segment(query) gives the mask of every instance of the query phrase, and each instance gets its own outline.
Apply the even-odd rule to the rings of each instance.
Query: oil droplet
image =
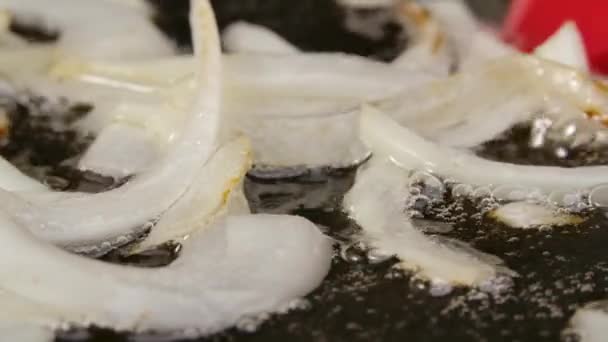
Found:
[[[340,257],[345,261],[349,263],[359,263],[365,261],[366,257],[365,246],[362,242],[354,242],[356,243],[346,244],[342,245],[340,249]]]
[[[367,254],[367,258],[369,263],[372,264],[379,264],[384,262],[392,258],[394,254],[389,254],[377,249],[371,249]]]
[[[526,199],[529,193],[527,189],[523,187],[515,185],[503,185],[498,187],[493,190],[492,194],[497,200],[508,201],[520,201]]]
[[[440,280],[435,280],[431,282],[430,291],[430,295],[434,297],[440,297],[448,295],[453,291],[453,286],[450,284],[444,281]]]
[[[439,200],[443,199],[443,195],[445,191],[445,188],[443,183],[440,179],[429,173],[419,171],[412,174],[409,180],[409,187],[415,187],[421,184],[422,188],[422,193],[431,199],[435,200]]]
[[[468,184],[456,184],[452,189],[452,196],[456,198],[466,197],[470,197],[473,194],[474,190],[472,186]]]
[[[580,193],[569,191],[558,190],[553,192],[548,196],[548,200],[550,204],[557,206],[570,207],[575,205],[583,199]]]
[[[472,195],[477,198],[486,197],[490,197],[492,193],[491,189],[488,187],[484,186],[475,189]]]

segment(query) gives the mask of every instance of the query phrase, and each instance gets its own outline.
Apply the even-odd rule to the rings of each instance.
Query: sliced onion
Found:
[[[199,65],[198,76],[199,89],[190,115],[180,135],[172,145],[167,155],[154,166],[120,188],[98,194],[67,194],[48,202],[41,203],[35,194],[29,194],[25,200],[32,201],[31,205],[25,206],[18,199],[13,199],[9,205],[14,209],[11,213],[21,223],[39,235],[59,245],[67,247],[92,247],[109,240],[121,239],[141,230],[145,223],[156,218],[174,203],[189,187],[200,170],[217,148],[217,137],[219,128],[220,88],[220,74],[221,66],[218,33],[211,8],[207,1],[200,0],[193,3],[192,18],[196,56]],[[42,198],[48,198],[47,194],[42,193]]]
[[[411,36],[413,41],[409,47],[391,63],[397,67],[407,67],[426,70],[440,77],[444,77],[448,75],[452,66],[456,63],[454,53],[451,49],[447,34],[442,26],[428,9],[415,2],[408,1],[398,2],[396,9],[400,15],[401,23],[410,30],[408,32],[414,32]]]
[[[143,217],[147,209],[142,209],[128,217],[118,217],[112,216],[108,218],[97,216],[100,211],[94,204],[90,207],[83,206],[91,195],[73,195],[69,193],[24,193],[25,198],[35,198],[37,201],[29,204],[0,192],[0,196],[12,202],[4,206],[19,219],[31,224],[31,230],[40,238],[78,253],[93,255],[101,255],[132,240],[146,230],[151,222],[158,218],[160,214]],[[180,201],[191,201],[184,210],[188,210],[195,205],[197,215],[194,221],[210,221],[226,207],[228,196],[240,189],[241,182],[250,166],[250,147],[247,139],[241,138],[225,145],[217,151],[195,175],[193,183],[189,185],[186,193],[178,197]],[[172,214],[164,212],[168,207],[181,205],[171,203],[160,213],[164,213],[158,224],[154,226],[149,236],[142,244],[142,249],[187,236],[193,227],[192,218],[181,213]],[[65,219],[73,220],[72,225],[58,226],[56,221],[46,221],[49,214]],[[141,199],[133,206],[149,201],[163,203],[162,194],[154,194],[145,188],[146,193],[140,195],[161,196],[157,198]],[[67,205],[80,199],[83,203],[80,212],[74,213]],[[129,203],[119,202],[115,204],[116,212],[127,209]],[[142,222],[138,225],[127,220],[137,219],[141,215]],[[57,207],[57,205],[67,203],[65,207]],[[172,189],[164,189],[167,193]],[[49,230],[49,225],[55,229]],[[108,193],[117,191],[112,189]],[[168,226],[164,221],[169,221]]]
[[[251,135],[257,163],[275,166],[305,165],[309,166],[350,165],[364,159],[368,153],[358,142],[356,136],[358,111],[353,109],[362,101],[371,101],[390,95],[395,95],[432,77],[419,73],[409,75],[407,82],[388,65],[355,57],[332,54],[302,54],[291,56],[265,56],[253,54],[224,55],[226,66],[224,79],[225,89],[223,103],[223,113],[226,132]],[[139,65],[132,63],[87,62],[67,64],[55,69],[54,74],[83,81],[111,84],[128,84],[140,87],[149,87],[171,99],[175,108],[183,107],[182,103],[190,92],[188,82],[176,82],[189,78],[192,60],[180,57],[176,59],[144,62]],[[110,112],[112,116],[121,116],[121,121],[147,126],[156,132],[169,127],[177,127],[174,119],[180,115],[163,114],[145,115],[136,114],[155,104],[138,106],[124,104]],[[173,75],[155,70],[175,70]],[[160,135],[169,136],[173,130],[169,131]],[[147,112],[157,112],[151,108]]]
[[[55,340],[53,331],[62,322],[58,317],[60,316],[57,311],[43,305],[33,302],[13,293],[0,289],[0,305],[3,309],[0,313],[0,333],[3,338],[10,341],[37,342],[51,342]]]
[[[591,111],[599,113],[608,112],[608,96],[590,77],[570,68],[532,57],[515,55],[486,63],[476,69],[459,74],[445,80],[439,80],[409,91],[394,99],[380,102],[379,106],[401,123],[410,127],[425,136],[453,146],[469,147],[492,139],[516,123],[528,120],[535,114],[540,112],[551,118],[558,120],[587,118],[586,112]],[[603,128],[597,124],[589,130],[595,133]]]
[[[608,316],[607,307],[608,303],[605,301],[599,301],[585,306],[585,307],[578,309],[570,321],[570,328],[565,332],[570,333],[575,333],[579,338],[581,342],[600,342],[604,341],[608,333]]]
[[[336,100],[348,100],[351,105],[358,104],[362,101],[371,101],[385,98],[425,81],[433,79],[430,75],[420,71],[413,71],[405,76],[388,65],[360,57],[328,53],[303,53],[292,55],[234,54],[224,56],[225,69],[224,82],[228,93],[238,99],[263,95],[266,100],[272,96],[302,97],[311,100],[329,99]],[[172,58],[133,62],[111,62],[100,60],[79,60],[69,59],[59,63],[53,69],[52,74],[57,77],[102,84],[113,84],[128,89],[136,87],[154,89],[171,86],[188,79],[193,73],[193,62],[191,57],[181,56]],[[261,106],[266,109],[271,106]],[[251,109],[261,111],[255,107]]]
[[[513,228],[520,228],[525,229],[543,227],[547,227],[579,224],[585,220],[582,217],[564,213],[560,213],[555,210],[544,205],[524,202],[514,202],[501,206],[489,213],[490,217]]]
[[[149,8],[141,1],[131,1],[131,4],[113,0],[56,0],[51,7],[45,0],[4,0],[0,5],[0,9],[8,10],[15,18],[22,17],[34,23],[39,23],[50,28],[59,30],[60,36],[58,47],[69,55],[92,56],[114,58],[138,58],[173,54],[174,49],[170,42],[154,26],[149,18],[150,14]]]
[[[33,326],[26,324],[12,324],[0,322],[0,334],[8,341],[31,342],[51,342],[55,341],[55,337],[52,331],[48,329],[43,327]]]
[[[163,215],[147,237],[137,247],[137,251],[145,250],[172,240],[182,240],[194,231],[195,227],[211,221],[220,213],[226,209],[231,197],[242,191],[242,183],[245,175],[251,166],[251,150],[247,139],[241,138],[223,147],[196,176],[196,181],[170,210]]]
[[[466,250],[455,245],[449,246],[425,235],[414,227],[404,212],[404,205],[409,197],[407,184],[409,184],[408,171],[400,168],[389,162],[383,160],[378,156],[373,158],[367,168],[359,172],[354,186],[345,198],[344,205],[350,215],[363,229],[363,238],[369,245],[387,255],[396,255],[401,261],[404,268],[417,271],[421,275],[431,280],[466,285],[478,285],[495,277],[506,270],[497,264],[495,258],[480,258],[481,253],[470,253]]]
[[[298,53],[299,49],[290,43],[273,31],[263,26],[242,22],[237,22],[229,25],[222,33],[222,39],[224,46],[228,52],[235,53],[286,53]]]
[[[362,139],[372,151],[381,155],[388,156],[401,167],[412,170],[422,170],[434,173],[454,180],[461,183],[480,185],[495,185],[516,184],[523,187],[536,188],[548,192],[559,189],[582,189],[608,182],[608,166],[595,166],[571,168],[540,166],[525,166],[491,161],[480,158],[470,153],[456,149],[439,145],[426,140],[407,128],[403,127],[387,116],[368,107],[362,118],[361,131]]]
[[[9,191],[21,191],[25,192],[32,191],[43,191],[47,190],[46,186],[24,174],[14,166],[3,158],[0,158],[0,188]]]
[[[276,310],[293,299],[306,294],[319,284],[329,269],[332,252],[331,243],[313,224],[300,217],[257,215],[229,217],[203,232],[196,233],[185,243],[179,259],[169,266],[159,269],[139,269],[126,266],[112,265],[68,253],[38,240],[5,216],[0,218],[3,228],[0,233],[3,246],[0,257],[8,263],[0,269],[0,283],[2,287],[32,302],[51,307],[61,315],[57,319],[76,324],[94,324],[119,330],[169,332],[207,335],[234,325],[241,316],[259,314]]]

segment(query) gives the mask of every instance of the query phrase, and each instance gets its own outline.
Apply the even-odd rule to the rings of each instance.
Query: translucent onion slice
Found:
[[[132,240],[149,228],[148,224],[157,219],[160,214],[139,218],[143,221],[139,225],[124,223],[126,219],[131,220],[145,213],[145,208],[127,218],[112,216],[108,217],[98,216],[100,210],[94,206],[80,208],[78,213],[69,213],[70,209],[67,205],[79,198],[69,194],[61,193],[57,194],[49,193],[41,196],[35,196],[37,201],[29,205],[11,197],[11,203],[6,205],[17,218],[31,224],[31,230],[40,238],[78,253],[93,255],[101,255]],[[241,183],[251,164],[251,150],[247,139],[241,138],[225,145],[216,152],[194,176],[195,182],[189,185],[186,193],[178,197],[180,201],[191,201],[188,206],[179,213],[164,213],[167,208],[180,205],[169,204],[161,211],[163,215],[158,224],[154,226],[148,238],[142,244],[143,249],[188,235],[193,227],[192,217],[182,215],[184,210],[189,210],[191,206],[196,206],[196,222],[205,220],[209,221],[226,206],[228,197],[240,188]],[[54,214],[64,220],[68,218],[74,222],[72,226],[67,226],[63,229],[56,228],[54,221],[44,221],[48,214]],[[148,190],[144,195],[161,196],[160,198],[141,199],[133,206],[151,201],[163,203],[162,194],[155,194]],[[115,204],[118,210],[130,206],[126,201]],[[56,207],[67,202],[66,207]],[[81,195],[84,202],[88,195]],[[45,229],[50,226],[55,229]],[[169,193],[171,188],[164,191]],[[0,193],[3,198],[7,195]]]
[[[9,191],[17,191],[21,192],[36,191],[44,191],[48,189],[45,186],[36,180],[24,174],[14,166],[3,158],[0,158],[0,188]]]
[[[292,300],[306,294],[319,284],[329,269],[332,253],[331,242],[310,221],[294,216],[252,215],[231,217],[218,221],[213,227],[193,235],[185,242],[179,259],[169,266],[158,269],[142,269],[110,264],[74,255],[38,240],[5,216],[0,217],[3,228],[0,233],[4,245],[0,252],[0,257],[7,262],[0,270],[0,283],[3,288],[40,305],[51,307],[59,314],[57,321],[88,325],[92,323],[117,330],[146,331],[194,335],[210,334],[232,326],[243,316],[275,311]]]
[[[162,216],[150,233],[137,247],[137,251],[142,251],[169,241],[187,239],[196,227],[206,222],[210,222],[221,212],[226,209],[230,199],[242,192],[242,183],[247,172],[251,168],[252,157],[248,139],[241,138],[223,148],[222,153],[218,153],[196,177],[196,181],[172,208]]]
[[[425,136],[453,146],[468,147],[482,143],[495,137],[516,123],[528,120],[536,114],[541,113],[554,120],[582,120],[587,118],[589,113],[601,113],[608,112],[608,94],[594,81],[588,76],[574,69],[529,56],[514,55],[485,63],[476,69],[461,73],[445,80],[439,80],[409,91],[390,100],[380,102],[379,106],[401,123],[410,127]],[[589,128],[591,133],[599,132],[602,128],[597,122]]]
[[[483,63],[493,60],[516,54],[517,52],[514,48],[500,40],[495,32],[489,31],[482,28],[474,32],[469,40],[469,44],[465,45],[466,46],[461,53],[459,68],[460,71],[474,69]]]
[[[17,81],[21,77],[31,75],[44,74],[53,64],[56,57],[56,50],[50,46],[42,45],[44,46],[7,48],[0,46],[0,70],[3,78],[7,78],[12,81]]]
[[[46,328],[42,327],[34,326],[26,324],[12,324],[0,322],[0,333],[6,341],[33,342],[51,342],[55,341],[55,337],[52,331]]]
[[[539,57],[548,59],[583,71],[588,72],[589,68],[586,49],[580,32],[575,22],[569,21],[562,25],[558,31],[557,31],[541,45],[535,49],[534,54]]]
[[[244,22],[236,22],[225,28],[222,34],[222,41],[225,48],[228,52],[235,53],[298,53],[298,49],[275,32],[263,26]]]
[[[172,145],[167,155],[154,166],[118,189],[98,194],[67,194],[52,201],[42,203],[36,199],[36,194],[29,194],[26,199],[33,203],[25,206],[16,199],[6,205],[15,207],[11,213],[21,223],[39,235],[59,245],[73,248],[84,247],[93,247],[101,243],[123,238],[141,230],[145,223],[156,218],[174,203],[189,187],[200,170],[217,149],[221,88],[220,83],[221,65],[218,34],[212,10],[208,2],[204,0],[193,1],[191,16],[198,67],[198,87],[196,99],[182,132]],[[43,198],[49,196],[42,193]]]
[[[226,93],[232,96],[225,104],[245,108],[251,104],[255,105],[251,110],[268,111],[273,107],[265,104],[273,97],[304,98],[309,100],[331,99],[341,104],[348,100],[350,105],[355,105],[363,101],[371,101],[385,98],[434,78],[423,71],[408,70],[402,73],[396,71],[389,65],[360,57],[328,53],[307,53],[288,55],[250,54],[227,54],[223,58]],[[158,90],[185,82],[192,76],[194,68],[192,57],[186,56],[179,56],[171,58],[132,62],[110,62],[102,60],[67,59],[55,65],[51,71],[52,75],[61,79],[74,79],[91,83],[114,85],[128,89]],[[259,96],[263,96],[263,102],[239,104],[236,99],[252,101]]]
[[[608,331],[607,326],[608,328],[608,302],[604,301],[601,301],[589,304],[582,308],[578,309],[570,321],[570,327],[564,332],[569,333],[573,333],[577,335],[580,342],[600,342],[605,341]]]
[[[93,56],[111,58],[136,58],[167,55],[174,54],[174,49],[172,45],[153,24],[149,17],[151,13],[143,1],[132,1],[128,3],[112,0],[59,0],[53,1],[53,6],[49,6],[45,0],[3,0],[0,4],[0,9],[7,10],[13,17],[60,31],[59,47],[69,55]]]
[[[58,312],[52,309],[28,300],[13,293],[0,289],[0,304],[2,308],[2,312],[0,312],[0,333],[3,338],[8,341],[39,342],[53,342],[55,337],[53,331],[61,322],[57,320]]]
[[[401,261],[404,268],[416,271],[422,276],[434,281],[466,285],[478,285],[495,277],[505,269],[495,262],[497,257],[481,257],[483,253],[472,253],[455,245],[448,245],[423,234],[423,232],[415,228],[406,215],[404,206],[409,196],[408,185],[410,181],[407,170],[400,168],[388,161],[383,160],[381,156],[374,156],[369,164],[357,174],[355,185],[345,198],[344,205],[350,215],[363,229],[362,239],[372,247],[387,255],[395,254]]]
[[[418,3],[411,1],[402,1],[397,3],[396,10],[398,11],[401,24],[408,28],[408,32],[414,32],[410,36],[413,40],[410,46],[398,57],[391,63],[398,67],[407,67],[426,70],[440,77],[447,76],[450,72],[451,68],[456,64],[453,48],[444,29],[434,16],[432,12]]]
[[[361,128],[361,135],[364,142],[373,152],[388,156],[396,163],[406,169],[415,170],[419,169],[434,173],[461,183],[480,185],[499,185],[516,184],[523,187],[536,188],[546,192],[561,189],[582,189],[608,182],[608,166],[597,166],[570,168],[539,166],[525,166],[491,161],[480,158],[471,153],[437,144],[424,139],[409,129],[400,125],[389,117],[371,108],[367,108],[362,117]]]
[[[302,54],[290,56],[248,54],[224,55],[225,66],[223,110],[225,134],[244,134],[251,136],[257,163],[279,167],[299,165],[316,166],[332,165],[337,166],[351,165],[365,158],[369,153],[357,141],[358,110],[353,110],[363,101],[372,101],[386,96],[395,95],[430,79],[428,75],[419,72],[408,75],[407,82],[388,65],[355,57],[333,54]],[[174,107],[180,108],[190,92],[188,81],[179,82],[189,77],[191,61],[183,57],[174,59],[144,62],[138,65],[131,63],[82,62],[78,63],[69,62],[54,69],[54,75],[99,84],[126,84],[138,87],[149,87],[171,99]],[[154,131],[164,130],[168,127],[179,127],[173,122],[177,115],[140,115],[137,106],[123,105],[112,112],[120,111],[121,121],[148,126],[153,122]],[[176,73],[172,75],[156,70],[171,70]],[[174,130],[170,130],[163,135],[170,136]],[[157,112],[151,109],[146,112]]]
[[[543,227],[570,225],[578,224],[584,221],[583,217],[559,212],[544,205],[525,202],[514,202],[499,207],[487,214],[492,218],[513,228],[520,228],[525,229]]]

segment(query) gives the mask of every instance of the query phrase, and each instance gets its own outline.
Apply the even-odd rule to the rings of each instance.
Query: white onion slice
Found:
[[[50,342],[54,341],[54,335],[53,330],[59,326],[62,322],[59,313],[51,308],[31,301],[0,288],[0,305],[2,309],[0,312],[0,336],[7,341],[42,342]]]
[[[568,333],[575,333],[580,338],[580,342],[601,342],[605,341],[608,331],[608,322],[607,301],[600,301],[585,306],[585,307],[578,309],[570,321],[570,327],[565,331]]]
[[[12,81],[17,81],[21,77],[32,75],[41,74],[47,71],[53,64],[55,60],[55,48],[48,46],[35,46],[33,47],[22,47],[10,48],[0,47],[0,68],[3,78],[8,78]]]
[[[549,38],[541,45],[535,49],[534,54],[539,57],[548,59],[577,69],[585,72],[589,72],[589,68],[586,49],[580,32],[575,22],[571,21],[567,21]]]
[[[25,192],[32,191],[46,191],[47,189],[45,186],[36,180],[24,174],[9,162],[3,158],[0,158],[0,188],[9,191],[21,191]]]
[[[47,328],[25,324],[16,323],[12,324],[0,322],[0,335],[7,341],[32,342],[52,342],[56,340],[53,332]]]
[[[136,58],[167,55],[174,54],[174,49],[172,45],[153,24],[149,17],[151,13],[143,1],[132,2],[138,6],[111,0],[55,0],[51,7],[45,0],[3,0],[0,4],[0,9],[8,10],[13,16],[30,21],[35,24],[39,23],[52,29],[58,29],[61,35],[57,46],[70,55],[76,54],[82,56],[116,58]]]
[[[102,175],[109,176],[118,179],[140,173],[149,168],[160,155],[160,146],[144,129],[128,125],[116,123],[105,127],[78,163],[78,169],[92,171]]]
[[[217,136],[219,128],[220,82],[221,66],[218,35],[216,25],[210,5],[205,0],[193,1],[192,21],[197,62],[199,64],[197,97],[188,119],[179,138],[173,143],[167,155],[154,166],[144,173],[136,176],[134,180],[117,189],[98,194],[67,194],[51,202],[37,203],[35,194],[25,198],[34,202],[29,206],[23,207],[18,200],[13,200],[10,205],[17,206],[11,213],[22,224],[41,236],[59,245],[69,247],[94,246],[102,242],[123,237],[141,229],[146,222],[157,217],[169,207],[188,189],[197,174],[217,148]]]
[[[226,50],[232,53],[284,53],[288,54],[299,52],[298,48],[290,43],[273,31],[263,26],[244,22],[237,22],[229,25],[222,33],[222,41]]]
[[[26,204],[15,198],[7,197],[6,193],[0,192],[0,196],[12,202],[4,206],[21,219],[32,225],[32,230],[38,237],[75,252],[93,255],[101,255],[116,247],[123,245],[139,235],[147,228],[145,223],[151,222],[157,218],[159,214],[141,218],[143,224],[127,226],[124,222],[134,218],[96,216],[100,210],[94,204],[90,207],[82,207],[78,213],[69,213],[70,207],[60,208],[63,212],[57,210],[57,204],[69,203],[79,198],[67,193],[49,193],[24,197],[35,197],[37,202]],[[232,193],[240,189],[241,182],[250,166],[250,147],[247,139],[241,138],[222,146],[194,176],[194,180],[184,195],[180,195],[177,207],[183,207],[179,201],[192,201],[178,213],[165,212],[146,240],[142,244],[142,249],[183,237],[191,232],[193,225],[191,216],[182,215],[184,210],[189,210],[191,206],[196,206],[196,223],[212,220],[217,213],[226,208],[227,200]],[[43,221],[49,212],[73,220],[72,226],[67,226],[63,229],[44,229],[54,222]],[[129,203],[120,202],[115,205],[120,208],[128,207]],[[145,201],[163,202],[163,198],[150,198]],[[140,210],[134,217],[143,216],[144,210]],[[81,195],[84,202],[89,195]],[[148,190],[145,194],[160,196],[152,193]],[[144,203],[142,198],[138,203]],[[166,209],[173,204],[169,204]]]
[[[410,90],[390,100],[380,102],[378,106],[402,123],[412,128],[426,137],[435,139],[445,144],[462,147],[468,147],[482,143],[495,137],[518,122],[528,120],[538,113],[542,113],[548,117],[556,120],[587,119],[586,112],[603,113],[608,112],[608,97],[601,87],[588,76],[570,68],[529,56],[521,56],[515,55],[488,62],[475,69],[455,75],[445,80],[439,80]],[[593,133],[604,129],[596,123],[588,129]]]
[[[311,100],[327,99],[338,100],[348,100],[350,105],[356,105],[364,101],[378,100],[396,95],[412,86],[433,79],[433,77],[421,71],[396,72],[390,65],[355,56],[327,53],[306,53],[291,55],[250,54],[227,54],[223,58],[224,66],[224,81],[227,94],[237,99],[248,99],[263,95],[266,102],[272,96],[302,97]],[[113,62],[101,60],[66,59],[53,67],[52,75],[64,79],[75,79],[90,83],[122,85],[124,89],[132,89],[136,87],[156,90],[172,86],[188,80],[193,73],[194,67],[192,57],[186,56],[134,62]],[[270,105],[257,104],[252,110],[262,111],[256,107],[270,108]],[[229,100],[227,105],[239,105]]]
[[[417,3],[409,1],[402,1],[397,4],[396,9],[400,15],[401,23],[413,33],[411,36],[413,40],[412,44],[399,56],[391,63],[398,68],[407,67],[426,70],[437,76],[442,77],[449,75],[450,70],[455,63],[454,53],[451,49],[450,43],[447,35],[442,26],[428,9]]]
[[[544,205],[524,202],[514,202],[499,207],[487,214],[492,218],[513,228],[529,229],[532,228],[571,225],[577,224],[584,221],[583,217],[559,212]]]
[[[329,269],[332,253],[331,242],[313,224],[303,218],[288,216],[255,215],[249,216],[229,217],[203,232],[196,233],[185,243],[180,258],[169,266],[159,269],[143,269],[109,264],[71,254],[36,239],[26,230],[16,225],[5,216],[0,217],[2,228],[0,235],[4,245],[0,252],[0,258],[8,262],[0,270],[0,282],[3,288],[36,303],[54,308],[61,315],[58,319],[77,324],[94,324],[119,330],[169,332],[207,335],[233,325],[240,317],[276,310],[293,299],[306,294],[318,285]]]
[[[495,277],[505,269],[494,262],[496,257],[479,257],[482,253],[473,254],[457,246],[449,246],[424,235],[422,231],[416,229],[404,213],[404,204],[408,198],[408,185],[410,181],[407,170],[402,169],[387,161],[382,160],[380,156],[375,156],[370,163],[359,172],[354,186],[345,198],[344,205],[350,215],[362,228],[364,241],[384,254],[388,255],[395,254],[401,261],[404,268],[414,270],[430,280],[465,285],[478,285]]]
[[[181,240],[185,238],[198,226],[215,218],[227,205],[231,196],[242,191],[242,182],[251,165],[251,150],[247,139],[242,138],[224,146],[202,170],[196,175],[196,181],[172,208],[162,216],[150,233],[137,247],[139,251],[148,249],[172,240]]]
[[[436,144],[426,140],[407,128],[400,125],[387,116],[373,109],[368,107],[362,117],[361,135],[364,142],[374,152],[388,156],[397,164],[407,169],[414,170],[425,170],[454,180],[461,183],[480,185],[496,185],[516,184],[520,186],[540,189],[547,192],[560,189],[581,189],[608,182],[608,166],[595,166],[571,168],[540,166],[525,166],[491,161],[480,158],[468,152]]]
[[[253,54],[224,55],[225,65],[223,111],[225,128],[228,133],[251,135],[257,163],[275,166],[305,165],[309,166],[340,165],[350,165],[364,159],[368,153],[357,141],[358,110],[353,110],[363,101],[371,101],[398,94],[419,83],[428,81],[431,77],[420,72],[411,74],[406,81],[388,65],[359,58],[337,54],[308,54],[272,56]],[[134,63],[110,63],[98,61],[67,62],[54,70],[54,74],[87,82],[135,85],[139,87],[150,87],[170,98],[178,109],[190,92],[188,82],[177,82],[188,78],[191,72],[191,60],[184,57],[144,62],[138,65]],[[138,110],[132,106],[127,109],[120,109],[122,121],[134,124],[149,125],[152,121],[155,131],[177,126],[171,121],[179,115],[154,115],[154,119],[146,115],[138,115]]]

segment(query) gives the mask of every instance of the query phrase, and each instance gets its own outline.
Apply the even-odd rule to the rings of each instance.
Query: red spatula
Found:
[[[568,20],[575,21],[582,35],[590,64],[594,71],[604,74],[608,74],[608,0],[513,0],[503,28],[503,35],[504,39],[523,51],[529,52],[542,43],[555,32]]]

